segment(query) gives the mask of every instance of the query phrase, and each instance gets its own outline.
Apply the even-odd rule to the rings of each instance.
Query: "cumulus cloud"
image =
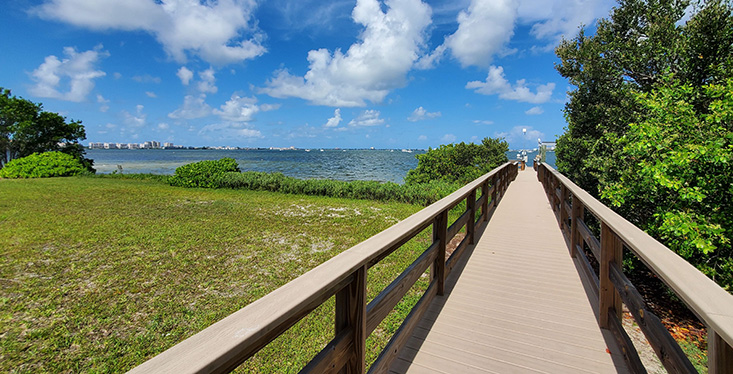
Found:
[[[221,0],[217,1],[181,0],[154,1],[148,0],[46,0],[43,4],[35,8],[33,12],[43,18],[57,20],[81,27],[97,30],[145,31],[153,35],[163,46],[167,53],[177,61],[182,62],[186,61],[188,55],[195,55],[212,64],[221,65],[238,62],[258,57],[267,51],[261,44],[264,37],[252,19],[256,4],[256,0]]]
[[[150,91],[147,91],[145,92],[146,96],[147,96],[151,98],[157,98],[157,96],[154,92]]]
[[[428,112],[421,106],[416,108],[408,118],[408,121],[414,122],[427,119],[436,118],[441,116],[441,112]]]
[[[529,109],[530,110],[525,111],[525,114],[530,115],[539,115],[544,113],[544,111],[541,107],[537,106],[535,106]]]
[[[512,100],[537,104],[546,102],[551,98],[555,85],[553,82],[538,86],[534,94],[526,85],[526,81],[523,79],[516,81],[515,85],[510,84],[506,79],[504,74],[503,67],[491,66],[487,77],[485,81],[472,81],[467,83],[465,87],[468,89],[474,89],[475,92],[486,95],[493,95],[498,94],[500,98],[507,100]]]
[[[429,138],[425,135],[420,135],[419,137],[418,135],[418,140],[421,141],[425,141]]]
[[[215,77],[213,68],[209,68],[209,69],[202,71],[198,73],[199,79],[200,79],[197,85],[198,90],[202,93],[215,93],[219,90],[215,84]]]
[[[577,34],[579,24],[590,25],[595,19],[606,16],[617,1],[613,0],[523,0],[519,3],[518,14],[520,23],[531,25],[531,34],[538,39],[547,40],[553,47],[563,36],[569,38]]]
[[[477,66],[484,67],[489,65],[493,55],[502,50],[512,37],[517,10],[517,2],[512,0],[472,0],[467,11],[461,11],[458,16],[458,28],[456,32],[445,39],[445,45],[450,49],[453,56],[464,66]]]
[[[177,75],[181,81],[182,84],[187,86],[189,84],[193,77],[193,72],[184,66],[182,66],[177,72],[176,76]]]
[[[334,116],[328,119],[326,124],[324,124],[324,127],[328,128],[332,128],[336,127],[341,123],[342,119],[340,111],[340,108],[336,108],[334,112]]]
[[[144,105],[137,105],[136,110],[134,114],[132,114],[126,111],[122,111],[123,118],[123,122],[129,127],[138,128],[145,126],[147,114],[143,113]]]
[[[241,97],[235,94],[234,93],[226,103],[220,106],[220,109],[214,109],[213,113],[224,120],[232,122],[249,122],[254,120],[254,115],[261,110],[257,103],[257,98]]]
[[[97,94],[96,96],[97,100],[97,103],[101,104],[99,108],[100,112],[106,112],[108,111],[110,107],[109,106],[110,100],[104,98],[101,94]]]
[[[365,110],[356,118],[352,119],[349,123],[349,127],[371,127],[380,125],[384,123],[384,119],[380,118],[381,113],[377,110]]]
[[[35,81],[35,85],[30,88],[30,92],[35,96],[77,102],[84,101],[95,85],[94,80],[107,75],[103,71],[97,70],[96,66],[101,59],[110,55],[107,51],[103,51],[101,45],[93,49],[78,53],[74,47],[65,47],[63,51],[65,58],[60,59],[54,55],[47,56],[42,64],[31,73],[31,78]],[[68,87],[66,92],[61,91]]]
[[[366,105],[366,101],[381,102],[390,90],[403,86],[406,80],[406,75],[418,58],[418,54],[424,45],[425,29],[431,22],[431,8],[419,0],[387,0],[385,3],[387,10],[383,11],[379,0],[358,0],[352,14],[353,21],[364,26],[357,42],[351,45],[345,53],[338,49],[332,53],[326,49],[311,50],[308,54],[309,70],[303,77],[294,75],[286,69],[278,70],[260,91],[274,97],[298,97],[319,105],[355,107]]]
[[[184,101],[183,106],[168,114],[168,117],[176,119],[192,119],[204,117],[210,115],[212,110],[210,106],[205,102],[206,96],[204,93],[197,96],[189,95],[184,96]]]

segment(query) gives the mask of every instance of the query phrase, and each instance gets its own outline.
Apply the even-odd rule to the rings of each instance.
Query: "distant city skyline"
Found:
[[[583,23],[591,34],[599,17],[607,17],[614,0],[460,0],[456,2],[408,0],[275,0],[271,1],[237,0],[206,2],[183,0],[135,0],[104,2],[93,0],[36,0],[5,3],[0,20],[10,32],[0,35],[0,85],[70,119],[83,121],[89,142],[139,143],[143,138],[193,146],[227,145],[240,147],[357,148],[426,148],[454,142],[478,142],[485,137],[504,137],[513,149],[533,146],[538,138],[553,140],[563,132],[565,121],[562,113],[569,84],[554,69],[554,48],[563,37],[574,38]]]

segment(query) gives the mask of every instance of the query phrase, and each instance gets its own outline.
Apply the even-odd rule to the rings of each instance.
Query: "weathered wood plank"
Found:
[[[593,234],[585,223],[581,218],[578,222],[578,232],[582,238],[589,247],[594,256],[597,260],[601,258],[601,246],[600,242]]]
[[[630,281],[622,272],[620,268],[617,264],[612,264],[610,268],[611,281],[619,292],[621,298],[626,305],[662,363],[669,373],[694,373],[696,370],[678,344],[661,322],[658,317],[647,308],[644,300]]]
[[[620,320],[614,315],[616,313],[608,313],[606,325],[613,334],[622,351],[622,354],[631,372],[639,374],[643,373],[647,373],[646,369],[640,359],[638,353],[628,335],[624,329]]]
[[[348,344],[352,349],[350,353],[347,353],[348,359],[345,367],[341,372],[345,374],[361,374],[365,372],[365,358],[366,346],[365,341],[367,336],[366,329],[366,290],[367,266],[365,265],[355,271],[354,276],[354,280],[336,294],[335,307],[335,332],[337,335],[341,333],[345,330],[351,331],[352,342]]]
[[[657,275],[709,328],[715,331],[729,345],[733,345],[733,297],[726,291],[678,255],[598,201],[567,178],[545,164],[541,164],[546,172],[555,176],[560,182],[568,187],[573,196],[581,201],[587,210],[606,224],[649,269]]]
[[[371,301],[367,307],[367,335],[371,334],[381,322],[393,309],[425,271],[437,259],[440,246],[440,241],[434,243],[425,251],[376,297]]]
[[[713,329],[708,329],[708,372],[712,374],[729,374],[733,373],[733,349],[730,344],[727,344]]]
[[[430,305],[436,294],[436,282],[432,282],[424,294],[416,304],[400,326],[397,331],[390,340],[385,348],[380,354],[377,359],[370,368],[369,373],[386,373],[390,366],[399,355],[399,353],[403,348]]]
[[[340,333],[320,352],[299,372],[302,374],[311,373],[315,374],[328,373],[338,373],[347,363],[351,356],[350,354],[353,350],[353,330],[349,329],[345,329]]]
[[[623,244],[613,231],[604,223],[601,224],[601,256],[599,259],[599,265],[600,295],[599,320],[601,328],[611,329],[607,322],[612,317],[608,315],[612,312],[616,313],[615,318],[621,321],[621,300],[610,278],[610,268],[614,265],[619,265],[623,259]]]

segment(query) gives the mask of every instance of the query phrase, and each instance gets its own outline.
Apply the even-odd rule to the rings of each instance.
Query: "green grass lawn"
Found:
[[[421,209],[412,205],[233,190],[179,189],[155,180],[74,177],[24,180],[0,180],[0,368],[0,372],[118,372],[128,370],[293,279],[330,258]],[[243,372],[297,372],[333,335],[333,303],[332,299],[238,369]],[[369,294],[371,299],[428,246],[430,230],[369,271]],[[373,360],[418,296],[416,291],[370,337],[369,360]],[[425,287],[426,279],[415,287]]]

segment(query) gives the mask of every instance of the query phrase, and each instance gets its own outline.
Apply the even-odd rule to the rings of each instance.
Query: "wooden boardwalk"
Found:
[[[507,191],[474,247],[470,247],[447,281],[445,295],[436,297],[399,357],[390,368],[391,373],[604,373],[628,372],[611,333],[598,327],[597,306],[591,302],[577,270],[536,173],[530,169],[520,173]]]

